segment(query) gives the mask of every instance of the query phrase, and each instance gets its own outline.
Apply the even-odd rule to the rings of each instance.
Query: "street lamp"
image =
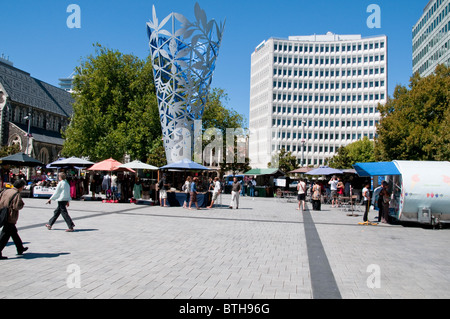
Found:
[[[304,151],[306,140],[305,142],[304,128],[306,124],[306,120],[302,120],[302,137],[301,142],[302,146],[301,159],[302,162],[301,165],[303,168],[304,162]]]

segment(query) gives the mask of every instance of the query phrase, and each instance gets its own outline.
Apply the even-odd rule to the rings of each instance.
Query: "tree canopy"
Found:
[[[378,107],[381,117],[378,127],[375,152],[376,160],[450,160],[450,68],[440,64],[436,69],[434,74],[423,78],[416,74],[412,76],[410,80],[409,89],[403,86],[397,85],[392,99],[388,99],[387,103]]]
[[[290,171],[295,170],[298,166],[296,157],[292,155],[292,152],[288,152],[283,148],[279,150],[277,154],[272,156],[272,161],[267,164],[269,168],[279,168],[279,169],[287,174]]]
[[[157,103],[153,79],[152,66],[150,60],[144,61],[132,55],[105,48],[97,44],[95,55],[88,56],[76,70],[74,80],[75,102],[73,106],[74,112],[71,122],[63,133],[66,140],[62,151],[65,156],[87,156],[94,161],[111,157],[121,160],[126,152],[132,158],[145,161],[154,141],[161,133]]]
[[[93,161],[98,161],[111,157],[120,160],[128,153],[133,160],[137,159],[158,166],[166,165],[166,158],[163,144],[160,119],[154,83],[152,66],[150,57],[146,60],[142,60],[131,54],[124,54],[116,50],[111,50],[96,43],[95,48],[95,54],[87,57],[76,70],[74,81],[74,113],[70,123],[63,133],[65,140],[62,153],[66,156],[87,156]],[[225,105],[228,99],[227,94],[221,89],[214,89],[209,93],[202,120],[203,133],[207,128],[217,128],[222,132],[225,144],[226,128],[244,128],[245,118],[240,114]],[[203,141],[202,149],[210,142]],[[226,165],[222,168],[227,169]]]
[[[361,140],[360,140],[339,148],[337,152],[328,162],[328,166],[338,169],[344,169],[353,168],[353,164],[361,162],[371,162],[375,161],[374,150],[374,143],[366,136]]]

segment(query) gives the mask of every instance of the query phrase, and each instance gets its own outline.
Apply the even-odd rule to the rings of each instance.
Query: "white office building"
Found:
[[[427,76],[434,72],[437,65],[441,64],[450,65],[450,0],[430,0],[424,9],[422,15],[412,30],[413,46],[413,73],[419,72],[422,77]]]
[[[379,118],[378,103],[385,104],[387,97],[387,36],[382,36],[362,38],[361,35],[338,35],[329,32],[325,35],[293,36],[288,39],[280,39],[272,38],[258,45],[251,58],[250,123],[249,154],[251,168],[265,168],[277,152],[283,148],[297,157],[299,164],[316,166],[323,165],[340,147],[359,140],[366,136],[370,139],[374,139]]]

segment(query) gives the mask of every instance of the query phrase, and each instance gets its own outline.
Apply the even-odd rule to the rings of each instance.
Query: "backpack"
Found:
[[[13,200],[19,192],[16,192],[12,197],[10,201],[8,206],[5,207],[0,210],[0,227],[3,227],[6,222],[7,221],[10,209],[10,206]]]

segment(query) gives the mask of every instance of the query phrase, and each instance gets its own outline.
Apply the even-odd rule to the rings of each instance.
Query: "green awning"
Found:
[[[281,170],[272,168],[269,168],[265,169],[252,169],[244,173],[243,175],[274,175],[278,173],[282,175],[285,175]]]

